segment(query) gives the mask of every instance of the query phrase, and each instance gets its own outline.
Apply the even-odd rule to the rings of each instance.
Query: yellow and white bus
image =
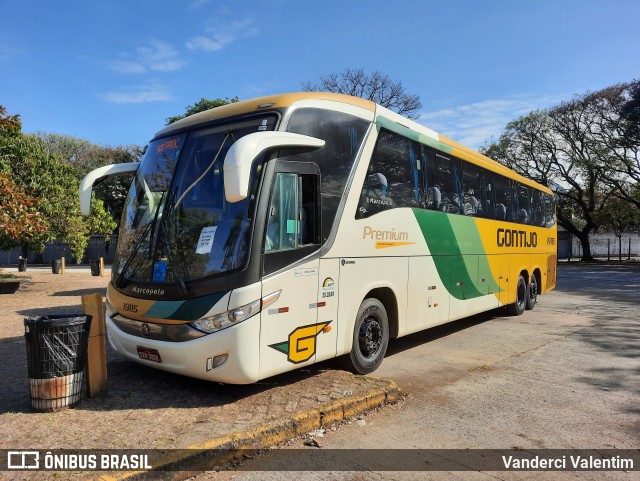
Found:
[[[248,383],[340,355],[356,373],[370,373],[382,363],[389,340],[505,305],[516,316],[535,306],[537,296],[556,287],[556,222],[552,191],[441,135],[368,100],[330,93],[293,93],[237,102],[187,117],[164,128],[151,141],[141,162],[103,167],[89,174],[80,185],[81,208],[88,213],[93,182],[106,176],[135,173],[122,218],[116,256],[107,293],[107,326],[110,343],[119,354],[145,365],[198,378],[229,383]]]

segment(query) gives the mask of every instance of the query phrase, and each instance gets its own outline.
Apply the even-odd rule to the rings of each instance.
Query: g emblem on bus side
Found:
[[[282,342],[268,346],[287,355],[288,361],[295,364],[301,363],[307,361],[312,358],[316,351],[317,337],[322,330],[331,323],[331,321],[319,323],[300,327],[291,332],[288,337],[288,341]]]

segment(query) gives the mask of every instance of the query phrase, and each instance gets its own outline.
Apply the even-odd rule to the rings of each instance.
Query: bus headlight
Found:
[[[261,311],[262,309],[275,302],[279,297],[281,291],[277,291],[262,298],[237,308],[208,317],[202,318],[197,321],[190,322],[193,327],[203,332],[212,333],[239,323],[250,318]]]

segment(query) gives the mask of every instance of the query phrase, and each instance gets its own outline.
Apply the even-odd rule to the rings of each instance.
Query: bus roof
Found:
[[[278,94],[232,103],[195,114],[174,122],[158,132],[155,137],[161,137],[172,131],[187,128],[195,125],[228,117],[273,109],[281,109],[286,108],[301,100],[320,100],[344,103],[362,108],[374,112],[378,116],[386,117],[395,122],[398,118],[402,119],[400,125],[419,134],[425,134],[430,138],[436,137],[439,142],[454,155],[491,170],[506,175],[532,187],[541,188],[547,192],[552,193],[548,188],[532,180],[522,176],[514,171],[468,147],[432,130],[425,126],[389,110],[369,100],[348,95],[325,92],[299,92]]]
[[[232,103],[195,114],[175,122],[169,125],[157,133],[156,137],[162,136],[166,133],[194,125],[219,119],[254,112],[258,112],[269,109],[280,109],[288,107],[301,100],[311,99],[312,100],[324,100],[345,103],[366,109],[375,112],[376,106],[374,102],[364,99],[347,95],[325,92],[300,92],[296,93],[287,93],[268,96]]]

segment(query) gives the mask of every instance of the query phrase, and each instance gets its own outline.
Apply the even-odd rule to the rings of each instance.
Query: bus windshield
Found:
[[[275,129],[276,115],[266,115],[159,139],[150,143],[131,186],[125,206],[114,266],[114,272],[119,284],[129,281],[178,284],[184,290],[184,282],[211,276],[244,267],[249,251],[249,233],[255,201],[255,193],[262,165],[261,161],[255,161],[250,194],[244,201],[233,203],[226,202],[224,191],[223,166],[225,156],[230,146],[241,137],[254,132]]]

